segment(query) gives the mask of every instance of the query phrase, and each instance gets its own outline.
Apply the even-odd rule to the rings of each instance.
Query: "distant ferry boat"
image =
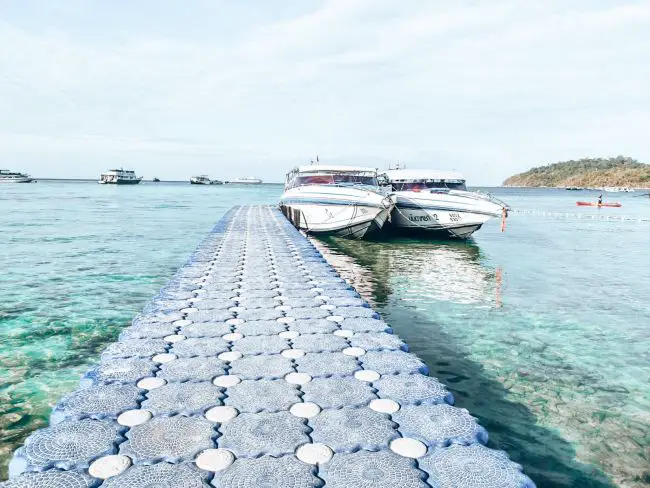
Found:
[[[263,182],[261,179],[253,177],[241,177],[234,180],[228,182],[228,183],[233,184],[262,184]]]
[[[29,176],[29,175],[4,169],[0,169],[0,183],[28,183],[36,181]]]
[[[130,170],[118,169],[112,169],[102,174],[98,183],[103,184],[115,184],[119,185],[138,184],[142,181],[142,177],[137,177],[134,171]]]

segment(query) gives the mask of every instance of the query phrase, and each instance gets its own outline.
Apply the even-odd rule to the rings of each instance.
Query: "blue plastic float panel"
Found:
[[[466,410],[454,407],[452,394],[434,378],[427,376],[427,368],[343,279],[276,208],[244,205],[230,210],[161,292],[102,354],[100,363],[83,377],[80,389],[62,399],[52,412],[50,427],[35,432],[15,454],[10,466],[10,481],[0,484],[3,488],[36,487],[228,487],[322,487],[434,487],[529,488],[535,486],[503,452],[486,449],[487,433]]]

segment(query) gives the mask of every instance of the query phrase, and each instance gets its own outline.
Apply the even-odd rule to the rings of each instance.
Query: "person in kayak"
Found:
[[[601,193],[598,198],[598,205],[602,205],[603,201],[603,198],[602,193]]]

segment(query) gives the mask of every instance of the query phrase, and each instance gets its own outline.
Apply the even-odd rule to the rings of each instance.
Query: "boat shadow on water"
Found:
[[[435,241],[413,237],[388,238],[380,236],[365,242],[329,237],[314,241],[343,277],[349,280],[364,297],[373,304],[395,331],[427,365],[431,375],[440,379],[454,394],[457,406],[468,409],[490,433],[489,447],[505,450],[513,460],[519,463],[539,487],[611,488],[615,486],[597,466],[580,462],[574,445],[553,429],[540,425],[537,417],[526,405],[510,400],[508,388],[488,374],[483,365],[471,358],[468,348],[447,332],[434,314],[428,314],[419,307],[419,292],[429,301],[451,302],[495,309],[501,307],[501,271],[484,265],[481,248],[473,240]],[[411,291],[414,278],[420,285],[415,292]]]

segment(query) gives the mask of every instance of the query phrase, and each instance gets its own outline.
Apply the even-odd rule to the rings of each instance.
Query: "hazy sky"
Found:
[[[44,177],[95,177],[112,165],[132,168],[145,177],[184,179],[202,172],[221,179],[250,174],[279,182],[287,170],[320,154],[321,162],[359,164],[383,167],[398,160],[412,166],[462,170],[473,184],[493,184],[531,166],[573,158],[624,154],[650,163],[650,1],[580,0],[184,0],[0,0],[0,165]]]

